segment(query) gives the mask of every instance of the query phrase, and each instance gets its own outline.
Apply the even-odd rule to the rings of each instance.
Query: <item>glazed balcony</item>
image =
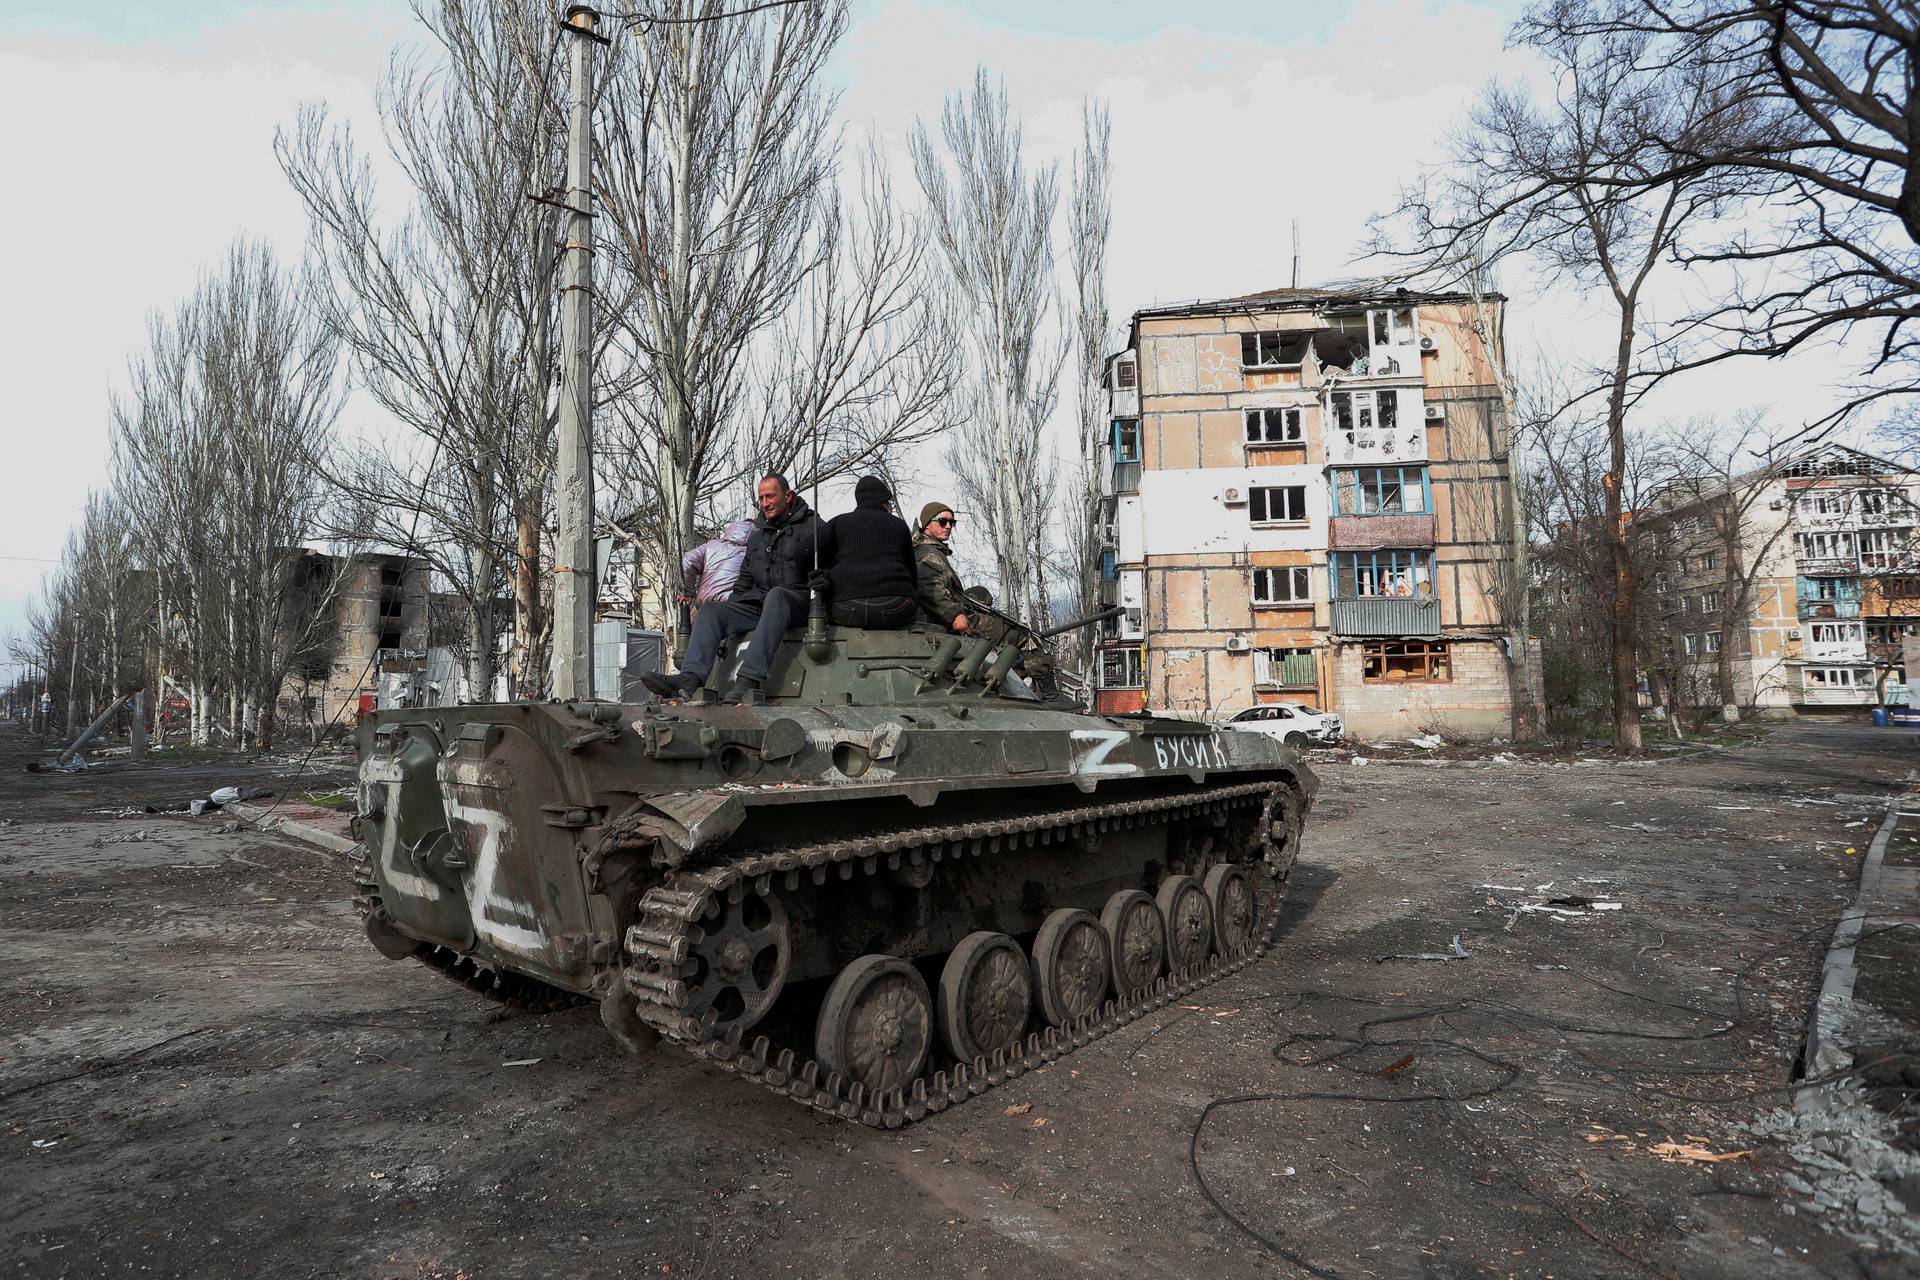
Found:
[[[1362,596],[1358,597],[1336,597],[1331,602],[1331,629],[1334,636],[1343,638],[1381,636],[1386,637],[1437,638],[1440,632],[1440,602],[1434,597],[1398,597]]]

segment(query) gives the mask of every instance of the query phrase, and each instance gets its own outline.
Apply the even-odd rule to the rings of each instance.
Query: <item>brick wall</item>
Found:
[[[1348,733],[1363,738],[1404,737],[1438,727],[1447,732],[1476,737],[1506,736],[1512,730],[1505,662],[1496,643],[1489,640],[1451,640],[1450,647],[1452,679],[1444,681],[1369,681],[1362,678],[1364,647],[1361,643],[1336,643],[1333,649],[1333,708],[1341,713]]]

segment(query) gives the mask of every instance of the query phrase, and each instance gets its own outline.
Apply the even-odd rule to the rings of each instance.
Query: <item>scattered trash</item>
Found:
[[[1456,934],[1452,940],[1452,950],[1448,952],[1437,952],[1385,955],[1376,957],[1376,963],[1384,963],[1391,960],[1431,961],[1449,961],[1470,958],[1470,955],[1461,944],[1460,935]]]
[[[1032,1110],[1032,1103],[1028,1102],[1006,1106],[1002,1115],[1009,1116],[1025,1115]]]
[[[1570,966],[1559,964],[1536,963],[1532,966],[1535,970],[1544,971],[1562,971],[1569,970]]]
[[[271,797],[275,794],[272,789],[252,786],[242,787],[227,786],[215,789],[205,800],[195,799],[188,804],[188,811],[196,817],[211,812],[218,812],[226,805],[242,801]]]
[[[1716,810],[1737,811],[1751,811],[1755,806],[1747,805],[1717,805],[1713,806]]]
[[[1369,762],[1369,757],[1355,755],[1352,759],[1352,764],[1359,766],[1366,766]]]
[[[1386,1077],[1394,1075],[1406,1069],[1414,1064],[1416,1060],[1416,1054],[1408,1053],[1402,1058],[1382,1069],[1377,1073],[1379,1076]]]
[[[1413,746],[1428,750],[1439,749],[1445,745],[1444,739],[1437,735],[1428,734],[1414,736],[1408,740]]]
[[[501,1064],[503,1067],[510,1068],[525,1067],[535,1065],[543,1061],[543,1058],[526,1059],[506,1061]]]
[[[33,1148],[43,1150],[52,1148],[59,1145],[60,1139],[34,1139],[32,1143]]]

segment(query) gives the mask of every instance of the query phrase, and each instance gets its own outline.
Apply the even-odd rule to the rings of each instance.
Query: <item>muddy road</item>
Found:
[[[1328,764],[1276,948],[1265,960],[1050,1067],[896,1134],[834,1123],[686,1060],[621,1055],[588,1008],[537,1017],[500,1010],[416,963],[381,960],[357,929],[341,857],[209,817],[124,812],[237,782],[284,786],[286,767],[113,763],[75,776],[25,774],[23,742],[0,731],[0,1273],[24,1276],[899,1276],[1856,1277],[1912,1274],[1899,1259],[1824,1228],[1789,1189],[1778,1154],[1737,1127],[1786,1101],[1820,959],[1887,797],[1920,776],[1914,736],[1801,723],[1740,748],[1654,763]],[[1661,1158],[1668,1143],[1735,1159]]]

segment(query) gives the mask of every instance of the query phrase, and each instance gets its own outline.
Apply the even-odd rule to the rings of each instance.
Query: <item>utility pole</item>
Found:
[[[590,699],[594,696],[592,638],[596,583],[593,533],[591,314],[592,288],[592,82],[591,45],[607,41],[594,30],[599,16],[590,6],[576,4],[567,8],[565,26],[571,37],[570,76],[572,98],[567,160],[568,178],[561,286],[561,384],[556,475],[557,537],[554,572],[553,695],[558,700]]]

